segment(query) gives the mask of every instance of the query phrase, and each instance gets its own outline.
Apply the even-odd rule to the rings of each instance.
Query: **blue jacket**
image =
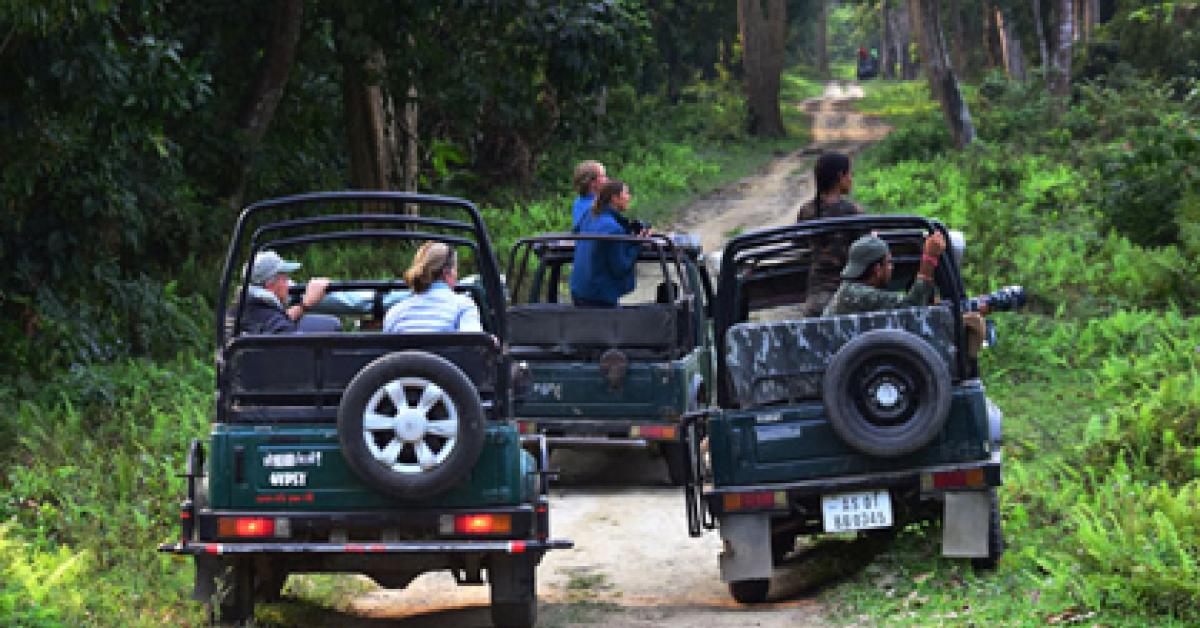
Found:
[[[595,198],[594,194],[578,196],[574,202],[572,208],[573,219],[572,220],[572,232],[579,232],[580,224],[582,220],[591,210]]]
[[[299,326],[296,322],[289,318],[278,302],[261,298],[251,295],[248,299],[242,315],[242,333],[251,334],[266,334],[289,333],[298,331]]]
[[[629,242],[606,242],[591,240],[577,240],[575,245],[573,268],[570,279],[570,288],[574,296],[615,305],[621,296],[634,290],[636,277],[635,268],[641,244]],[[583,234],[626,235],[627,231],[622,225],[619,215],[611,207],[603,210],[599,216],[593,216],[590,212],[585,214],[579,226],[578,233]]]

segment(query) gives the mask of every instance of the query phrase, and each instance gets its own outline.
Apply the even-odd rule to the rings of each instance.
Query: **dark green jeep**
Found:
[[[1000,413],[986,396],[975,355],[990,327],[975,313],[979,300],[966,298],[958,269],[961,240],[941,257],[935,275],[937,302],[899,310],[805,319],[798,317],[813,251],[840,237],[876,231],[889,244],[895,265],[890,289],[905,290],[917,272],[924,234],[945,228],[937,222],[915,217],[881,216],[824,219],[748,233],[732,240],[723,251],[713,324],[720,351],[717,362],[717,408],[685,416],[685,439],[690,459],[686,492],[690,533],[698,537],[702,527],[719,528],[725,545],[720,558],[721,576],[739,602],[760,602],[766,598],[773,566],[794,549],[797,536],[826,533],[889,534],[915,520],[941,519],[944,555],[969,557],[982,566],[994,564],[1003,548],[996,488],[1000,483]],[[994,298],[990,310],[1005,310],[1003,296],[1023,302],[1023,291],[1011,290]],[[708,465],[701,444],[707,433]]]
[[[647,240],[629,236],[590,236],[574,234],[551,234],[517,241],[509,268],[511,353],[516,367],[514,385],[515,415],[523,433],[545,433],[549,447],[651,447],[663,454],[672,483],[682,484],[685,464],[679,437],[679,417],[708,403],[713,360],[709,316],[712,288],[697,242],[686,236],[656,236]],[[637,288],[612,309],[572,306],[567,285],[577,239],[631,241],[643,243],[637,263]]]
[[[520,436],[512,420],[503,290],[497,264],[480,215],[472,203],[452,198],[385,192],[333,192],[286,197],[254,204],[240,214],[226,260],[217,307],[216,417],[206,444],[194,440],[187,461],[187,498],[181,506],[181,539],[159,550],[193,557],[196,571],[194,597],[209,604],[214,620],[240,622],[252,616],[255,601],[277,598],[289,573],[346,572],[365,574],[384,586],[400,588],[428,570],[451,570],[459,584],[490,584],[493,620],[499,626],[532,626],[536,617],[535,568],[546,551],[572,545],[549,537],[545,448],[538,435]],[[479,268],[479,282],[458,284],[478,305],[483,332],[385,333],[378,331],[388,305],[408,296],[408,287],[397,278],[334,282],[314,314],[305,314],[300,333],[265,335],[241,333],[249,286],[243,264],[263,250],[367,255],[376,268],[403,268],[419,241],[443,241],[469,254]],[[322,257],[302,256],[311,265]],[[293,298],[305,287],[293,286]]]

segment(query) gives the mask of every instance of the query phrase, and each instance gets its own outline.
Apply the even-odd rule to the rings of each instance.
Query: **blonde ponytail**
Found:
[[[445,270],[453,268],[456,263],[454,251],[449,245],[439,242],[427,242],[416,252],[411,265],[404,274],[404,278],[414,293],[422,293],[428,290],[434,282],[441,278]]]

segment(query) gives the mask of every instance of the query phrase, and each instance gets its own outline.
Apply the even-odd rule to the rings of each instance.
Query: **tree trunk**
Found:
[[[375,50],[366,61],[347,60],[343,63],[344,73],[342,87],[350,156],[351,182],[355,188],[366,190],[394,190],[400,181],[398,134],[392,97],[385,93],[380,83],[386,64],[382,51]]]
[[[1040,59],[1042,68],[1043,80],[1049,80],[1052,63],[1049,56],[1048,46],[1043,23],[1043,15],[1040,0],[1032,0],[1033,17],[1039,48]]]
[[[968,107],[962,95],[948,56],[938,9],[938,0],[909,0],[910,14],[919,32],[920,48],[931,89],[939,101],[956,146],[961,149],[974,141],[976,134]]]
[[[419,111],[418,92],[415,85],[410,85],[406,98],[405,105],[404,128],[405,144],[403,170],[403,190],[415,193],[418,189],[418,182],[420,158],[419,149],[419,130],[418,123]],[[405,208],[405,214],[414,215],[420,212],[416,205],[408,204]]]
[[[762,0],[738,0],[738,22],[743,44],[743,64],[745,75],[745,86],[749,108],[749,129],[752,134],[763,136],[781,136],[785,134],[779,104],[780,77],[783,68],[786,21],[786,0],[767,0],[765,9]]]
[[[890,0],[881,0],[881,36],[880,59],[880,78],[891,79],[895,76],[894,68],[896,57],[893,40],[895,35],[891,23],[892,19]]]
[[[966,74],[966,37],[962,6],[959,0],[950,0],[948,7],[951,18],[951,44],[950,53],[953,67],[958,74]]]
[[[905,80],[911,80],[916,78],[916,68],[910,53],[910,44],[912,43],[913,31],[910,19],[910,13],[906,2],[902,1],[894,5],[891,12],[892,22],[892,44],[894,48],[894,57],[899,65],[900,77]]]
[[[818,75],[823,78],[829,78],[830,74],[829,68],[828,49],[828,11],[827,0],[818,0],[818,11],[816,41],[817,65]],[[739,0],[739,7],[748,3],[744,0]]]
[[[1010,80],[1022,82],[1027,81],[1027,76],[1020,39],[1014,35],[1011,10],[1007,4],[1001,4],[996,7],[995,18],[1000,39],[1006,73]]]
[[[303,0],[276,0],[267,44],[252,87],[239,110],[237,124],[241,141],[240,152],[236,159],[236,171],[226,196],[229,208],[236,210],[242,206],[251,168],[252,156],[261,144],[283,94],[293,64],[303,22]]]
[[[1048,82],[1052,94],[1064,99],[1070,94],[1071,58],[1073,38],[1074,8],[1074,0],[1059,0],[1058,23],[1052,61],[1052,66]]]

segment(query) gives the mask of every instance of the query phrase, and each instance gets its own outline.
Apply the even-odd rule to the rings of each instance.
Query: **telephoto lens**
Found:
[[[986,305],[989,312],[1012,311],[1024,307],[1026,302],[1026,295],[1023,287],[1014,285],[1001,288],[988,294],[966,299],[964,305],[964,311],[979,311],[981,305]]]

